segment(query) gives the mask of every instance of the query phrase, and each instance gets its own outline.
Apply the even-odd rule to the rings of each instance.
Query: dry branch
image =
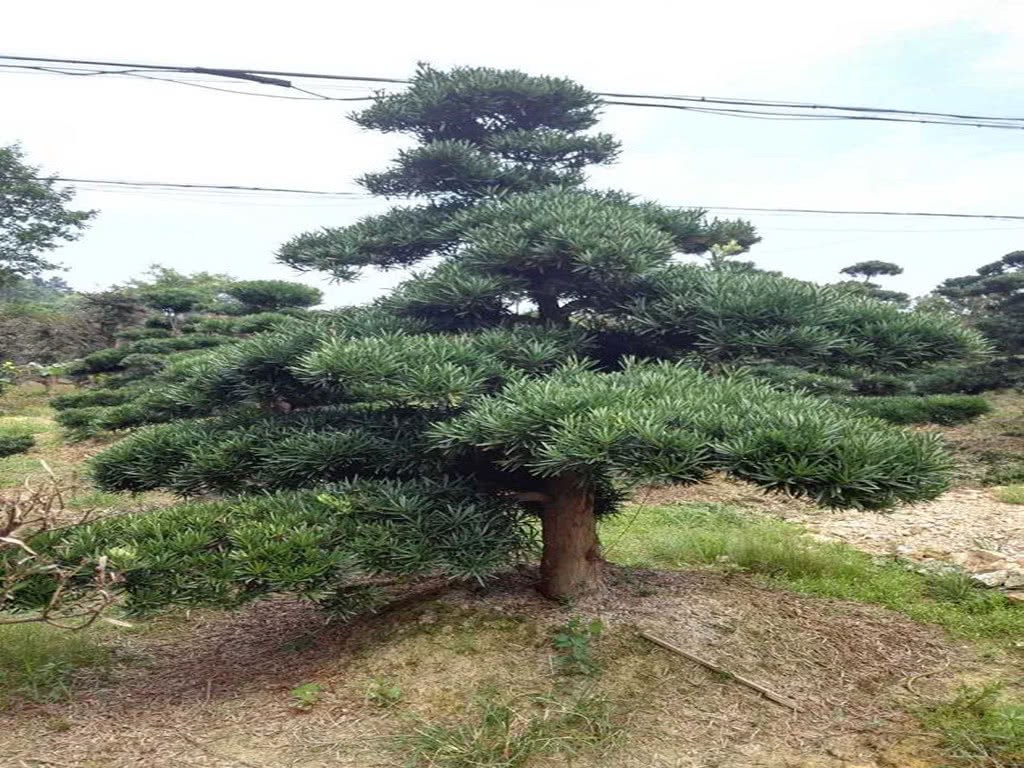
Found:
[[[35,486],[28,479],[16,493],[0,499],[0,558],[3,568],[0,578],[0,610],[12,600],[16,590],[28,580],[43,576],[54,581],[54,590],[51,598],[41,611],[29,615],[0,617],[0,624],[46,623],[65,629],[77,630],[86,628],[99,619],[117,599],[112,588],[118,579],[117,575],[108,569],[105,556],[91,568],[90,585],[83,590],[81,584],[76,584],[74,606],[70,608],[66,600],[72,583],[81,580],[84,566],[70,566],[49,560],[35,551],[26,541],[29,537],[59,526],[87,522],[94,514],[87,510],[69,520],[66,513],[65,490],[46,462],[41,463],[48,477],[41,485]]]
[[[721,674],[756,691],[773,702],[795,711],[799,708],[796,703],[765,687],[753,681],[682,649],[642,630],[639,636],[665,649],[682,656],[687,659],[717,673]]]

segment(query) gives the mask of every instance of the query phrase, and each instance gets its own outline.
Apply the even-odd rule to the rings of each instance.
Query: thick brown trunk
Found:
[[[549,598],[561,600],[570,599],[596,589],[600,583],[601,556],[596,529],[593,494],[573,476],[551,478],[546,485],[542,524],[543,549],[542,554],[540,592]]]

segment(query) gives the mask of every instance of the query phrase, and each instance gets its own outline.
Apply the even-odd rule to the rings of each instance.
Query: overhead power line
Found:
[[[270,193],[324,197],[339,197],[353,199],[377,199],[366,193],[355,191],[336,191],[281,187],[252,186],[232,184],[214,184],[79,178],[63,177],[37,177],[65,183],[120,187],[143,191],[148,189],[167,190],[215,191],[237,193]],[[726,211],[760,213],[787,213],[794,214],[918,217],[977,219],[1019,221],[1024,220],[1024,214],[969,213],[951,212],[837,209],[705,205],[678,205],[674,208],[697,208],[712,211]]]
[[[674,95],[620,92],[596,92],[608,106],[667,109],[753,119],[792,120],[832,120],[909,123],[1017,130],[1024,130],[1024,117],[1014,117],[968,114],[963,113],[761,99],[746,99],[716,96]],[[199,74],[291,89],[322,101],[356,101],[372,99],[370,95],[345,98],[334,97],[299,87],[286,78],[309,79],[325,81],[396,85],[408,84],[409,80],[398,78],[242,68],[224,68],[16,56],[0,56],[0,60],[25,63],[0,65],[7,68],[25,69],[75,76],[118,75],[155,79],[217,90],[215,86],[203,86],[173,78],[146,76],[142,72],[172,74]],[[224,89],[237,94],[273,96],[280,98],[302,98]],[[77,70],[57,69],[51,65],[79,68]]]
[[[59,177],[36,177],[42,179],[48,179],[64,183],[106,185],[139,188],[152,188],[194,190],[223,190],[235,192],[256,192],[293,194],[338,197],[347,197],[370,198],[367,194],[354,191],[335,191],[253,186],[225,184],[180,183],[164,182],[94,179]]]
[[[1010,214],[990,214],[942,212],[867,210],[797,208],[747,207],[739,206],[697,205],[693,206],[673,206],[681,208],[699,208],[724,211],[832,215],[887,216],[914,217],[953,218],[999,220],[1024,220],[1024,215]]]

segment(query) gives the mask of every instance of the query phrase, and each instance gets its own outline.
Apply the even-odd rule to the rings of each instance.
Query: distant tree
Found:
[[[853,292],[865,295],[877,300],[894,304],[901,307],[908,307],[910,303],[909,294],[885,289],[870,279],[880,275],[895,276],[903,273],[903,268],[894,263],[874,260],[857,263],[844,268],[839,272],[855,277],[863,277],[864,281],[847,281],[837,284]]]
[[[873,277],[881,275],[894,276],[902,274],[904,269],[895,263],[876,260],[868,260],[870,261],[859,262],[841,269],[841,273],[856,277],[863,277],[867,282]]]
[[[0,306],[42,304],[56,304],[69,297],[74,291],[62,278],[55,276],[44,278],[36,274],[27,278],[19,278],[0,282]]]
[[[184,316],[198,309],[203,305],[205,298],[201,292],[187,287],[165,286],[150,286],[139,291],[138,295],[142,303],[166,316],[170,322],[172,330],[178,330]]]
[[[978,268],[976,274],[948,279],[936,289],[936,293],[948,300],[957,312],[992,341],[1000,352],[1009,355],[1024,355],[1024,251],[1016,251],[1005,255],[1001,259]]]
[[[316,305],[322,300],[322,293],[318,289],[298,283],[280,280],[252,280],[234,282],[224,289],[224,293],[241,303],[243,311],[249,313],[276,311],[288,308],[304,308]]]
[[[68,207],[74,195],[73,189],[59,187],[54,179],[43,176],[39,168],[26,164],[22,150],[18,145],[0,147],[0,285],[14,281],[21,277],[30,277],[60,266],[46,258],[46,254],[64,241],[72,241],[80,237],[88,221],[95,215],[95,211],[73,210]]]

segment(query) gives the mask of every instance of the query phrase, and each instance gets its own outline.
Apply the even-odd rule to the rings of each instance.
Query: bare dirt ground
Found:
[[[371,768],[404,764],[393,735],[411,728],[419,717],[435,721],[460,716],[481,686],[492,685],[510,697],[553,685],[551,629],[573,614],[602,618],[607,629],[596,649],[606,671],[593,685],[612,701],[625,737],[603,754],[575,759],[571,765],[631,768],[863,768],[928,766],[931,746],[916,733],[904,705],[979,664],[971,650],[944,639],[941,632],[872,607],[803,597],[761,587],[745,577],[701,572],[618,572],[605,592],[566,609],[536,596],[530,571],[506,580],[500,589],[483,594],[460,590],[344,626],[325,626],[321,613],[291,600],[269,600],[241,612],[183,615],[121,640],[121,652],[129,661],[104,678],[85,682],[73,702],[28,708],[0,728],[0,765],[93,768],[239,768],[356,766]],[[795,713],[638,637],[638,629],[647,630],[773,689],[798,703]],[[401,686],[402,702],[384,710],[366,698],[371,681],[385,677]],[[295,709],[288,691],[307,681],[321,685],[323,698],[306,712]],[[565,765],[564,759],[530,765]]]

